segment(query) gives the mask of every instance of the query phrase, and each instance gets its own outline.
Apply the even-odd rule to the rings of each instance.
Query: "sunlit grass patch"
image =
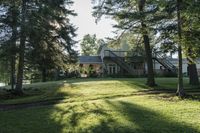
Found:
[[[52,99],[59,100],[58,102],[44,107],[43,105],[35,107],[4,111],[0,111],[0,133],[34,133],[36,132],[41,133],[45,132],[52,133],[66,133],[70,132],[75,133],[108,133],[113,132],[126,133],[130,132],[131,133],[176,133],[196,133],[200,132],[200,103],[198,100],[188,99],[183,100],[176,97],[174,93],[176,89],[175,83],[170,83],[177,81],[173,79],[167,79],[170,85],[166,88],[166,79],[157,79],[158,83],[164,87],[162,88],[155,88],[155,91],[162,90],[158,93],[150,93],[154,88],[150,88],[145,85],[145,79],[87,79],[84,83],[84,79],[34,84],[27,87],[27,92],[32,93],[31,91],[38,91],[39,93],[31,96],[15,99],[1,100],[5,103],[22,103]],[[173,91],[169,93],[165,93],[164,89]]]

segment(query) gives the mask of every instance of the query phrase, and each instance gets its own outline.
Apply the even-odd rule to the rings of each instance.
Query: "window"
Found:
[[[108,74],[112,74],[110,75],[115,74],[117,73],[117,65],[113,64],[109,64],[108,67]]]

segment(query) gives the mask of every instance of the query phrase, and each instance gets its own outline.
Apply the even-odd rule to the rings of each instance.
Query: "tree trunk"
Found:
[[[55,81],[59,80],[59,69],[54,69],[54,80],[57,80]]]
[[[192,53],[191,48],[188,48],[188,52],[187,50],[188,54],[188,59],[187,57],[188,63],[188,68],[189,80],[189,84],[192,85],[199,85],[199,81],[197,69],[194,59],[192,59]]]
[[[14,54],[11,58],[11,78],[10,76],[11,80],[10,78],[11,84],[11,90],[14,90],[15,82],[15,63],[16,65]]]
[[[145,49],[146,58],[147,64],[147,85],[153,87],[151,86],[156,86],[154,76],[153,65],[152,56],[152,52],[150,47],[150,43],[147,29],[146,24],[145,26],[144,21],[143,19],[145,18],[142,18],[141,22],[142,32],[143,38]],[[138,3],[139,10],[141,13],[142,16],[144,9],[146,1],[147,0],[139,0]]]
[[[11,46],[12,44],[11,49],[11,78],[10,76],[11,80],[10,78],[11,84],[11,90],[14,90],[15,82],[15,74],[16,68],[15,70],[16,60],[16,49],[17,33],[17,9],[15,3],[17,1],[12,1],[13,5],[12,9],[11,7],[12,12],[11,10],[13,20],[12,23],[12,35],[11,42],[12,40]]]
[[[42,82],[46,82],[46,68],[43,68],[42,71]]]
[[[25,51],[26,35],[26,30],[25,32],[26,24],[25,26],[26,18],[26,0],[22,0],[22,12],[21,27],[20,41],[19,52],[19,61],[18,66],[17,81],[15,91],[16,94],[19,95],[23,94],[22,87],[23,82],[23,78],[24,62],[24,55]]]
[[[178,64],[178,85],[176,94],[181,97],[184,97],[185,95],[184,89],[183,86],[183,82],[182,67],[182,49],[181,45],[182,35],[181,23],[180,10],[181,0],[177,0],[177,11],[178,31],[179,42],[178,49],[178,61],[179,59]]]
[[[184,97],[185,93],[184,94],[183,81],[182,66],[182,49],[179,43],[178,50],[178,83],[177,92],[176,92],[178,96],[183,97]]]
[[[188,64],[189,78],[189,84],[192,85],[199,85],[199,80],[197,70],[196,64]]]
[[[151,86],[156,86],[154,77],[153,64],[152,57],[152,53],[149,42],[149,38],[148,35],[143,35],[145,50],[146,55],[147,67],[148,72],[146,73],[148,74],[147,77],[147,85],[153,87]]]

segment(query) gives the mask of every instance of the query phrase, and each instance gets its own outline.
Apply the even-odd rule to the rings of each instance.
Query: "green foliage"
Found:
[[[190,2],[185,2],[185,7],[182,11],[182,19],[184,20],[183,25],[183,38],[184,52],[185,52],[187,57],[191,58],[191,60],[195,60],[196,58],[200,57],[200,35],[200,23],[199,25],[200,18],[198,16],[200,12],[199,8],[200,4],[200,2],[198,1],[193,0]],[[187,50],[190,49],[190,51]]]
[[[79,68],[79,70],[80,74],[84,74],[88,76],[86,77],[98,77],[98,74],[97,74],[95,69],[93,65],[91,64],[87,66],[80,65]]]
[[[99,47],[98,45],[98,41],[96,37],[96,35],[90,35],[88,34],[84,36],[80,44],[81,48],[81,54],[86,56],[93,55],[97,55],[98,47]]]
[[[156,34],[154,34],[158,31],[157,26],[160,25],[162,20],[166,17],[166,13],[163,13],[164,8],[160,8],[160,1],[156,1],[150,0],[151,1],[141,0],[130,0],[126,1],[122,0],[93,0],[94,2],[94,11],[93,15],[97,18],[97,20],[103,16],[103,15],[108,16],[114,19],[118,23],[114,27],[120,30],[122,34],[118,37],[124,36],[122,35],[129,32],[134,34],[134,36],[139,36],[139,38],[142,38],[144,45],[148,71],[147,83],[151,86],[155,86],[153,69],[152,56],[152,50],[150,43],[155,43],[154,39],[156,38]]]
[[[0,40],[0,51],[1,56],[8,60],[13,64],[11,60],[18,61],[19,67],[25,70],[27,66],[31,74],[36,70],[43,71],[43,70],[47,71],[56,68],[65,69],[67,65],[71,63],[75,63],[77,58],[77,52],[72,48],[76,42],[74,39],[76,28],[70,21],[69,17],[77,15],[70,8],[73,3],[71,0],[62,0],[56,1],[52,0],[46,1],[35,1],[33,0],[29,1],[17,0],[19,1],[11,0],[4,0],[0,2],[0,6],[2,11],[0,22],[0,30],[6,33]],[[23,73],[23,70],[18,70],[19,73]],[[24,79],[21,75],[19,79]],[[15,73],[17,71],[13,69]]]
[[[183,47],[184,53],[188,58],[188,48],[190,48],[193,54],[192,54],[190,58],[194,59],[198,57],[199,49],[199,33],[200,30],[199,25],[199,16],[198,18],[199,10],[199,5],[200,5],[199,1],[193,0],[189,1],[182,1],[181,9],[182,29],[182,37],[181,44]],[[163,50],[163,52],[170,52],[175,53],[177,50],[177,44],[179,44],[177,36],[177,32],[176,5],[176,1],[172,0],[168,0],[170,1],[163,2],[162,6],[165,9],[164,12],[167,12],[168,15],[162,20],[163,24],[158,27],[160,35],[158,40],[161,44],[161,50]]]
[[[28,54],[29,59],[33,65],[37,65],[35,66],[40,70],[44,69],[61,68],[65,68],[67,63],[72,63],[76,62],[76,53],[72,48],[76,42],[72,39],[76,36],[75,32],[76,30],[74,27],[69,21],[68,16],[72,15],[76,15],[72,10],[68,9],[67,10],[67,5],[69,6],[73,3],[70,1],[65,2],[64,0],[57,2],[56,2],[52,0],[47,2],[41,1],[34,4],[36,4],[34,11],[29,15],[30,25],[32,25],[29,30],[30,46],[30,51]],[[62,6],[66,3],[66,7]]]
[[[1,30],[0,39],[0,58],[2,75],[5,75],[6,73],[6,78],[7,82],[9,80],[12,85],[14,85],[15,75],[16,57],[16,53],[17,53],[19,49],[16,47],[16,43],[19,38],[20,37],[16,35],[20,32],[16,29],[19,27],[19,13],[20,11],[18,9],[19,4],[18,2],[20,1],[11,1],[5,0],[0,2],[0,7],[1,11],[0,16],[0,32]]]

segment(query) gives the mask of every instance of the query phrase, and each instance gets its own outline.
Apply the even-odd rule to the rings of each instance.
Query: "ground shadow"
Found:
[[[1,112],[0,117],[1,115],[0,126],[0,132],[3,133],[48,133],[61,133],[63,128],[63,126],[59,123],[51,119],[51,113],[56,109],[52,106],[44,106],[46,107],[22,109],[18,110],[2,111]]]
[[[32,133],[40,132],[57,133],[63,133],[67,132],[78,133],[124,133],[181,133],[185,132],[188,133],[198,133],[199,131],[193,127],[190,126],[186,123],[170,119],[163,115],[148,108],[128,102],[122,101],[105,100],[104,104],[95,103],[95,102],[89,103],[85,102],[80,104],[71,104],[55,106],[45,106],[37,108],[33,108],[18,110],[5,111],[1,112],[0,117],[1,117],[0,126],[1,127],[0,132],[13,133],[11,132],[19,133],[23,133],[27,132]],[[114,114],[118,114],[124,121],[128,121],[129,125],[125,124],[122,122],[120,123],[117,118]],[[90,116],[98,117],[98,123],[90,122]],[[81,127],[80,124],[85,121],[90,123],[86,124]],[[105,105],[107,106],[105,109]]]
[[[162,115],[157,112],[150,110],[149,109],[132,103],[126,102],[110,102],[108,99],[110,99],[118,97],[122,97],[124,95],[116,95],[116,96],[109,97],[111,96],[99,98],[102,99],[106,99],[108,105],[112,107],[112,110],[117,111],[122,115],[124,115],[129,122],[130,120],[130,123],[135,123],[140,128],[132,128],[128,126],[126,126],[120,123],[113,117],[105,110],[98,106],[97,105],[95,109],[88,109],[86,104],[83,107],[82,112],[77,112],[75,108],[76,108],[76,106],[70,107],[67,109],[61,110],[63,109],[56,108],[57,112],[62,112],[63,115],[70,114],[70,116],[68,120],[67,120],[65,124],[61,124],[63,120],[61,116],[60,120],[59,125],[62,125],[62,128],[70,127],[71,131],[78,132],[87,132],[100,133],[102,132],[107,133],[113,132],[118,133],[116,132],[122,133],[120,132],[129,133],[127,132],[135,133],[133,132],[138,133],[138,132],[143,133],[162,133],[160,132],[167,133],[167,132],[174,133],[180,133],[184,132],[195,133],[200,132],[196,129],[190,126],[185,123],[182,123],[170,120],[166,117]],[[170,89],[154,88],[156,89],[148,88],[143,82],[139,81],[134,82],[134,81],[130,83],[129,80],[126,79],[122,80],[118,80],[131,87],[136,86],[138,86],[138,88],[146,88],[143,90],[137,90],[140,92],[144,92],[144,94],[165,94],[168,96],[172,96],[172,98],[175,94],[175,89]],[[85,128],[80,128],[76,129],[79,125],[80,120],[85,118],[88,114],[92,114],[93,113],[106,117],[106,119],[101,119],[99,123],[100,124],[89,126],[91,127]],[[197,91],[193,89],[191,90],[186,89],[186,91],[191,92],[195,92]],[[94,81],[94,79],[88,79],[88,81]],[[91,100],[100,100],[98,99],[88,99]],[[76,83],[74,82],[68,82],[69,84],[72,83]],[[129,95],[137,95],[134,93]],[[169,95],[169,94],[173,94],[174,95]],[[102,79],[97,79],[100,80]]]
[[[76,94],[72,94],[67,91],[64,91],[64,89],[60,90],[62,88],[66,86],[66,84],[63,82],[59,82],[55,83],[55,82],[53,83],[39,83],[31,85],[27,85],[23,86],[23,90],[24,94],[22,96],[18,96],[11,94],[13,93],[8,92],[5,90],[2,91],[0,97],[0,111],[2,110],[19,109],[33,107],[37,107],[41,106],[57,104],[66,99],[68,99],[74,96]],[[69,83],[70,84],[67,84],[71,89],[73,85]]]
[[[159,79],[158,82],[157,86],[153,87],[149,87],[145,84],[144,79],[134,79],[133,77],[133,79],[126,81],[128,80],[119,80],[117,81],[121,82],[126,85],[132,88],[137,90],[140,93],[144,95],[159,94],[161,95],[156,95],[156,97],[164,98],[172,100],[171,99],[176,96],[176,92],[177,90],[175,81],[177,80],[175,78],[169,79],[172,80],[176,80],[171,84],[173,85],[166,85],[167,82],[166,80],[164,84],[164,78]],[[200,86],[196,86],[190,85],[185,83],[184,90],[186,94],[187,95],[183,98],[186,99],[191,100],[200,101]],[[188,80],[186,79],[185,79],[186,81]]]
[[[113,107],[114,110],[118,110],[121,114],[125,115],[126,119],[127,119],[131,122],[134,123],[140,127],[135,129],[134,128],[130,129],[130,127],[128,128],[121,126],[124,128],[119,132],[126,132],[139,133],[137,132],[144,133],[166,133],[170,132],[171,133],[181,133],[185,132],[190,133],[195,133],[199,132],[199,131],[187,125],[187,124],[174,121],[170,120],[157,112],[150,110],[149,109],[132,103],[120,101],[121,102],[113,102],[107,101],[108,104]]]
[[[98,105],[100,104],[95,105],[95,108],[91,109],[87,104],[88,103],[82,104],[82,108],[81,112],[77,111],[78,106],[74,106],[68,107],[65,109],[55,108],[56,112],[57,112],[61,113],[60,118],[57,122],[64,128],[70,129],[71,132],[84,133],[90,132],[91,133],[146,133],[184,133],[182,132],[191,133],[198,133],[199,131],[193,127],[189,126],[188,124],[183,122],[179,122],[175,120],[170,119],[167,117],[159,113],[144,107],[132,103],[121,101],[112,101],[106,100],[106,104],[108,104],[110,108],[109,111],[102,107]],[[87,127],[80,127],[80,121],[82,121],[86,118],[91,114],[95,114],[95,115],[103,117],[103,119],[99,119],[98,125],[97,123],[90,123],[90,125],[84,125]],[[127,121],[128,121],[129,125],[127,125],[123,123],[119,123],[119,121],[114,117],[118,117],[117,116],[113,116],[108,112],[112,111],[116,112]],[[62,115],[63,116],[65,115],[67,114],[69,115],[68,119],[63,119]]]
[[[182,132],[191,133],[198,133],[199,131],[193,127],[184,122],[180,122],[168,118],[159,113],[139,105],[137,105],[131,102],[119,101],[110,100],[108,96],[108,100],[104,100],[106,105],[108,105],[109,109],[100,106],[100,104],[91,103],[87,103],[87,101],[83,101],[82,100],[83,104],[74,103],[63,105],[65,107],[48,106],[18,110],[2,111],[0,115],[0,132],[13,133],[34,133],[38,132],[45,133],[45,132],[52,133],[71,132],[78,133],[88,133],[86,132],[95,133],[130,133],[169,133],[184,133]],[[47,93],[56,94],[54,98],[63,98],[71,95],[66,93],[62,93],[55,92],[66,83],[62,82],[54,86],[55,88],[51,91]],[[99,116],[103,117],[98,119],[99,123],[90,123],[90,125],[84,125],[88,127],[80,127],[80,121],[89,121],[88,115],[90,116],[92,114],[96,114],[93,116]],[[112,116],[110,112],[116,112],[121,116],[127,121],[129,122],[129,126],[119,122],[116,118],[118,116]],[[92,108],[87,104],[93,104]],[[48,87],[50,85],[46,85],[44,89]],[[137,127],[132,126],[130,125],[137,125]],[[131,86],[133,84],[126,84]],[[43,95],[48,96],[49,94]]]
[[[65,82],[58,82],[56,83],[40,83],[32,85],[27,85],[23,87],[23,90],[25,94],[23,97],[3,97],[6,99],[2,99],[0,100],[5,102],[9,101],[9,105],[8,103],[3,103],[1,102],[0,107],[0,133],[47,133],[45,132],[52,133],[61,133],[65,125],[51,118],[52,117],[52,113],[56,111],[58,109],[54,106],[59,103],[64,99],[72,97],[70,93],[64,92],[65,93],[59,91],[59,89],[65,86]],[[15,101],[13,104],[12,100],[15,100],[19,102],[15,104]],[[71,86],[71,83],[67,85]]]

